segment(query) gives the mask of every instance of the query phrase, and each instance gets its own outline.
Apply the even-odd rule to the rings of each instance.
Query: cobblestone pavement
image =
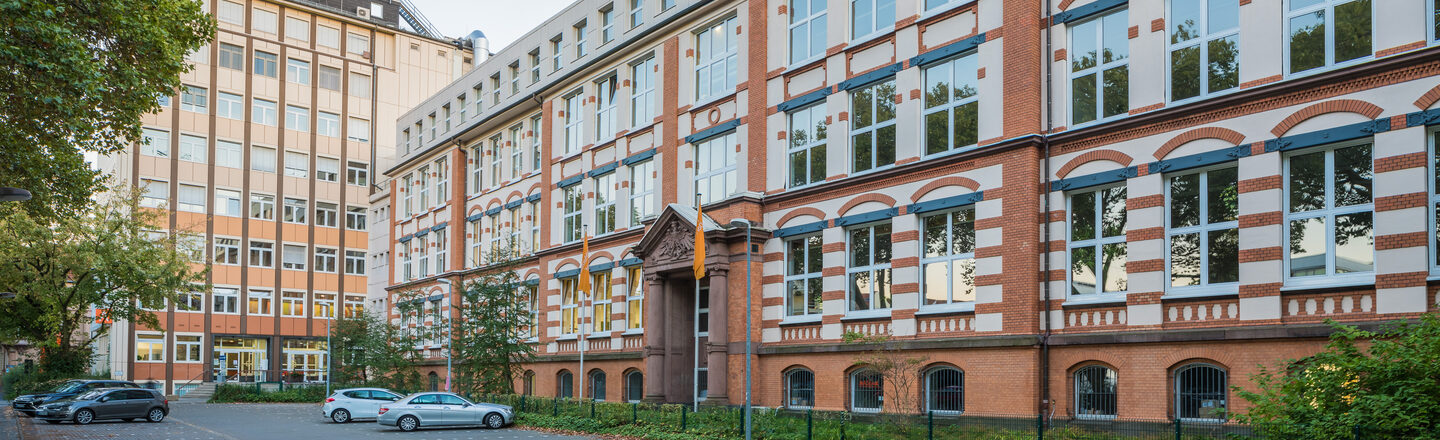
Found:
[[[518,440],[540,439],[549,440],[585,439],[584,437],[564,436],[512,428],[497,430],[474,428],[423,429],[416,432],[406,433],[392,427],[384,427],[372,421],[359,421],[341,425],[322,418],[319,404],[226,404],[172,403],[170,416],[161,423],[110,421],[99,421],[83,426],[67,422],[54,425],[16,414],[6,404],[0,424],[0,440],[139,439],[210,440],[246,440],[342,438],[347,439],[445,440],[452,439]]]

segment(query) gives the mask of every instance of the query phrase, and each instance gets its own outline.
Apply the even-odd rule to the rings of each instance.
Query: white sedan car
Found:
[[[355,419],[373,419],[378,417],[381,405],[401,400],[400,394],[381,388],[351,388],[338,390],[326,400],[322,408],[322,415],[337,423],[346,423]]]

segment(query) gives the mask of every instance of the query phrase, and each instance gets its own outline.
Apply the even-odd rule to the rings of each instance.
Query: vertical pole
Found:
[[[700,277],[695,278],[695,288],[694,292],[695,304],[692,310],[692,321],[696,323],[693,327],[694,365],[692,369],[692,406],[694,410],[698,411],[698,367],[700,350],[699,341],[698,312],[699,306]],[[697,188],[695,199],[695,205],[698,214],[701,208],[701,194]],[[682,411],[682,431],[684,423],[684,414]],[[695,224],[696,228],[700,228],[701,224]],[[697,222],[702,221],[697,215]],[[704,256],[700,256],[703,261]]]
[[[558,416],[559,412],[558,413],[558,408],[560,399],[557,395],[554,400],[553,398],[552,416]]]
[[[592,419],[595,417],[596,407],[596,402],[592,397],[591,401],[590,416]]]
[[[688,408],[681,406],[681,431],[687,430],[687,414]]]
[[[1037,415],[1036,418],[1037,440],[1043,440],[1045,431],[1044,426],[1044,417],[1043,413]]]
[[[333,319],[333,315],[331,319],[326,321],[327,327],[327,341],[326,365],[327,371],[325,383],[326,385],[326,390],[325,395],[330,397],[332,369],[331,367],[333,363],[333,352],[331,340],[331,322]],[[342,302],[343,300],[343,292],[342,294]]]
[[[634,403],[632,403],[632,424],[638,422],[638,402]]]
[[[744,440],[752,440],[752,398],[751,394],[752,384],[752,362],[751,358],[752,352],[751,344],[752,336],[752,300],[751,296],[752,282],[751,277],[752,255],[751,241],[752,235],[752,223],[746,218],[746,276],[745,325],[745,398],[743,411],[744,415]]]
[[[927,412],[927,440],[934,440],[934,411],[932,410]]]
[[[576,285],[577,294],[580,295],[579,301],[581,310],[577,319],[582,319],[578,326],[579,334],[576,339],[579,358],[579,398],[584,400],[585,392],[585,384],[586,374],[584,365],[585,363],[585,344],[587,340],[588,333],[585,326],[583,318],[586,312],[590,307],[585,300],[589,293],[579,291],[580,282],[578,277],[589,277],[588,261],[580,261],[579,266],[580,272],[577,278]],[[588,235],[588,224],[582,223],[582,236]],[[582,255],[582,260],[586,257]]]
[[[807,410],[806,419],[806,440],[813,440],[813,409]]]
[[[1174,427],[1174,440],[1181,440],[1182,434],[1182,423],[1180,418],[1176,417],[1173,423]]]

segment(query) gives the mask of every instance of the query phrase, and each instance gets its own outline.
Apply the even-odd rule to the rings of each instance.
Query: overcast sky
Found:
[[[575,0],[411,0],[424,16],[430,20],[443,35],[454,38],[462,37],[477,29],[485,33],[489,40],[491,52],[498,52]]]

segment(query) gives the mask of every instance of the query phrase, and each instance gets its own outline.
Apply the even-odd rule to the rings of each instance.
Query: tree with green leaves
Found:
[[[928,357],[911,355],[909,351],[902,347],[887,334],[881,335],[867,335],[857,332],[846,332],[841,336],[844,343],[865,347],[865,352],[855,360],[855,365],[873,371],[882,377],[881,393],[893,398],[881,400],[886,408],[900,414],[911,414],[919,412],[919,403],[915,397],[915,390],[919,382],[920,368],[928,361]]]
[[[202,2],[191,0],[0,0],[0,67],[0,135],[0,185],[27,188],[35,197],[22,204],[36,216],[73,216],[87,211],[91,195],[102,188],[101,176],[87,164],[84,153],[110,154],[121,152],[141,137],[141,116],[159,110],[159,98],[172,95],[181,86],[180,75],[192,69],[184,56],[209,44],[217,28],[214,21],[202,8]]]
[[[331,366],[332,382],[340,384],[369,385],[386,387],[397,390],[418,390],[421,386],[421,377],[412,367],[420,361],[417,352],[412,348],[418,343],[414,335],[380,317],[385,311],[371,311],[352,317],[342,317],[334,321],[331,331]]]
[[[91,352],[90,342],[106,334],[114,321],[126,321],[155,328],[161,327],[155,313],[145,308],[160,309],[177,300],[180,292],[202,292],[206,290],[204,272],[196,263],[197,248],[179,235],[156,231],[163,218],[161,211],[141,207],[139,191],[121,190],[97,194],[102,198],[90,212],[81,215],[53,218],[36,216],[17,204],[0,204],[0,291],[16,293],[16,297],[0,300],[0,341],[26,340],[41,349],[40,369],[57,374],[84,372],[88,366]],[[92,332],[91,324],[99,324]]]
[[[1329,322],[1335,329],[1325,350],[1307,358],[1287,361],[1274,369],[1262,367],[1261,372],[1252,376],[1255,390],[1234,387],[1237,394],[1254,406],[1238,419],[1256,427],[1266,438],[1289,439],[1337,439],[1366,438],[1440,439],[1440,316],[1430,312],[1417,321],[1392,324],[1375,332]]]

